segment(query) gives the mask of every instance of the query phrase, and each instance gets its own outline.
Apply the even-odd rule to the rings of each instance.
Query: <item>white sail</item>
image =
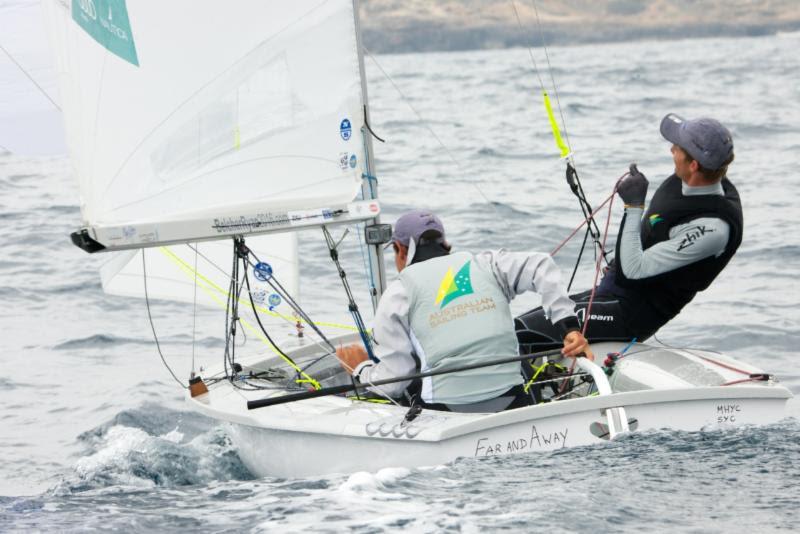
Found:
[[[228,296],[233,250],[231,241],[214,241],[202,243],[117,252],[101,267],[101,278],[104,291],[109,294],[144,298],[144,268],[147,268],[147,296],[151,299],[162,299],[224,309]],[[283,233],[274,235],[251,237],[246,244],[261,261],[269,264],[273,269],[274,277],[289,294],[299,300],[299,288],[296,233]],[[268,284],[255,278],[251,270],[249,275],[256,304],[278,314],[291,315],[289,306],[279,298],[273,297],[274,289]],[[245,291],[242,296],[244,307],[250,306]],[[142,254],[146,254],[143,266]]]
[[[239,1],[229,4],[176,0],[165,2],[127,2],[123,0],[46,0],[47,19],[55,49],[64,118],[72,162],[80,184],[83,224],[108,248],[122,248],[207,239],[287,227],[307,219],[321,222],[348,212],[348,205],[358,194],[365,166],[363,94],[352,0]],[[371,204],[360,215],[377,215],[377,203]]]

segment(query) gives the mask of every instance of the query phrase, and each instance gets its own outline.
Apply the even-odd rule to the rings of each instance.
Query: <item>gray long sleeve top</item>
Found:
[[[671,228],[669,232],[669,239],[656,244],[646,250],[642,249],[639,222],[643,215],[643,208],[626,208],[627,219],[620,236],[620,249],[618,261],[626,278],[634,280],[643,279],[671,271],[711,256],[718,256],[724,252],[728,241],[730,230],[728,223],[721,219],[710,217],[701,217]],[[708,186],[692,187],[683,183],[681,193],[685,196],[714,194],[725,195],[721,182]]]

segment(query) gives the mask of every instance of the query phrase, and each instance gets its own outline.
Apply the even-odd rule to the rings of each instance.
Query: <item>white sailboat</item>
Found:
[[[112,294],[140,295],[143,278],[150,296],[194,302],[199,294],[226,307],[227,348],[221,365],[194,377],[186,400],[192,409],[228,424],[242,460],[257,475],[294,476],[438,464],[458,458],[524,453],[597,443],[628,431],[666,428],[698,430],[711,425],[766,424],[780,420],[791,392],[761,370],[716,353],[635,345],[626,348],[607,343],[593,345],[595,354],[620,353],[620,359],[605,369],[583,358],[569,378],[556,374],[532,385],[539,393],[539,404],[499,413],[459,413],[423,410],[384,399],[329,394],[354,388],[331,352],[337,343],[369,342],[357,311],[353,310],[359,332],[327,339],[296,302],[298,255],[294,231],[322,227],[333,252],[336,246],[326,229],[336,225],[368,224],[367,249],[375,304],[385,284],[379,218],[357,4],[351,0],[251,1],[225,6],[181,0],[157,4],[119,0],[47,1],[48,22],[55,47],[68,144],[81,192],[82,228],[73,234],[74,243],[89,252],[116,252],[103,271],[103,289]],[[264,338],[272,353],[236,355],[236,327],[249,327]],[[307,335],[277,342],[268,332],[285,323],[305,323]]]

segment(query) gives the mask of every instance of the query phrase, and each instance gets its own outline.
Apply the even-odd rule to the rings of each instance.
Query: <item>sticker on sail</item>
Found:
[[[72,19],[98,43],[112,53],[135,66],[139,66],[138,58],[129,19],[125,0],[72,0],[71,5]]]
[[[377,216],[380,212],[380,206],[377,200],[372,200],[370,201],[359,201],[348,204],[347,209],[348,212],[351,217],[361,217],[368,216],[372,217]]]
[[[252,292],[251,293],[253,300],[256,305],[263,305],[266,298],[266,290],[262,289],[259,289]]]
[[[340,134],[343,140],[348,141],[351,137],[352,131],[351,122],[346,118],[341,121],[340,126]]]
[[[253,269],[255,277],[260,281],[266,282],[272,277],[273,271],[271,266],[268,263],[260,262],[255,265]]]
[[[275,293],[271,293],[268,298],[269,310],[273,312],[273,309],[281,304],[282,300],[279,294]]]
[[[357,158],[355,154],[352,154],[349,159],[349,166],[354,169],[356,167],[357,163]]]
[[[316,210],[312,210],[294,211],[288,212],[289,221],[291,225],[296,225],[312,223],[317,223],[324,220],[330,220],[334,218],[334,211],[327,208]]]
[[[104,243],[107,241],[109,245],[118,246],[123,244],[150,243],[159,241],[158,228],[154,225],[138,225],[134,226],[110,227],[99,233],[98,240]]]
[[[342,171],[346,171],[347,170],[349,166],[350,154],[347,152],[342,152],[341,154],[340,152],[339,164]]]

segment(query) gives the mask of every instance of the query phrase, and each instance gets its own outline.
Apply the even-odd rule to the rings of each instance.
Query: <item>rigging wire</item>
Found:
[[[416,116],[420,122],[433,137],[448,157],[456,166],[460,172],[466,175],[467,171],[457,159],[417,109],[413,105],[411,101],[399,87],[374,56],[369,50],[362,46],[363,50],[370,58],[384,76]],[[484,200],[493,210],[497,220],[502,220],[505,224],[507,229],[511,229],[511,224],[508,218],[501,216],[496,206],[497,202],[490,200],[480,187],[475,182],[469,182]]]
[[[205,285],[201,287],[208,295],[213,300],[217,301],[217,296],[210,290],[212,289],[220,294],[224,294],[227,300],[230,294],[230,290],[226,290],[218,286],[195,270],[194,272],[186,263],[167,247],[160,247],[161,252],[176,263],[184,272],[189,272],[193,277],[196,273],[198,280],[202,281]],[[200,252],[187,243],[187,247],[196,252],[200,256],[225,275],[229,282],[233,278],[220,267],[214,263]],[[329,342],[330,349],[325,346],[312,334],[309,338],[312,343],[327,352],[319,359],[330,354],[333,349]],[[278,317],[288,322],[295,323],[296,319],[289,320],[287,316],[268,311],[263,308],[257,308],[261,313],[265,313],[275,317]],[[355,329],[354,327],[330,323],[315,323],[318,325],[330,326],[338,328]],[[277,350],[272,346],[267,338],[263,337],[262,341],[269,346],[277,354]],[[255,327],[239,320],[241,324],[257,333]],[[220,302],[221,306],[227,311],[228,304]],[[315,360],[301,370],[305,371],[317,360]]]
[[[371,261],[367,257],[367,245],[362,235],[367,226],[365,222],[363,225],[358,225],[357,229],[359,249],[364,269],[368,274],[368,289],[371,295],[376,291],[374,280],[374,274]]]
[[[537,6],[535,0],[533,0],[537,28],[546,60],[548,70],[566,140],[566,145],[561,138],[558,124],[553,116],[549,98],[532,50],[532,45],[528,40],[527,47],[534,73],[538,79],[554,138],[561,151],[562,157],[567,162],[566,177],[569,186],[579,202],[584,218],[588,218],[590,235],[591,233],[595,247],[595,256],[598,250],[605,260],[607,253],[600,242],[600,232],[594,219],[591,214],[593,210],[587,199],[578,175],[569,137],[564,113],[560,101],[557,86],[545,41]],[[510,0],[520,31],[526,35],[515,0]],[[583,251],[583,247],[579,254],[574,270],[576,273]]]
[[[550,253],[551,256],[555,256],[562,247],[570,240],[571,240],[580,228],[589,221],[589,217],[583,219],[581,223],[563,240]],[[598,206],[591,214],[591,219],[610,201],[611,201],[615,193],[615,192],[605,199],[603,203]],[[627,176],[626,172],[622,177]]]
[[[528,51],[530,57],[534,72],[538,79],[540,87],[544,91],[545,87],[542,79],[532,50],[532,46],[530,42],[526,42],[526,47]],[[514,0],[511,0],[512,7],[519,27],[523,34],[527,38],[527,33],[523,29],[522,22]],[[537,19],[538,22],[538,16]]]
[[[228,299],[226,305],[225,332],[225,348],[224,357],[226,375],[232,384],[237,373],[235,361],[235,346],[236,324],[239,320],[238,315],[238,307],[240,291],[238,264],[238,258],[236,248],[236,242],[234,238],[234,249],[231,279],[228,294]],[[227,368],[230,364],[230,370]]]
[[[244,276],[234,299],[234,291],[231,291],[231,301],[229,301],[229,308],[233,313],[235,319],[231,321],[232,326],[230,330],[234,337],[233,343],[226,339],[226,353],[231,346],[231,356],[235,352],[235,323],[240,319],[236,316],[238,313],[238,304],[242,288],[247,285],[249,299],[255,315],[256,320],[263,333],[274,348],[279,356],[295,370],[298,377],[296,383],[310,383],[316,390],[321,387],[318,381],[303,371],[274,341],[268,334],[261,321],[253,299],[249,280],[248,267],[249,263],[248,256],[253,253],[244,243],[244,239],[240,237],[234,237],[234,266],[232,270],[232,286],[237,284],[239,273],[239,259],[241,259],[244,270]],[[231,357],[231,369],[236,372],[233,358]],[[231,381],[236,387],[235,383],[231,375]]]
[[[330,255],[336,267],[340,277],[348,299],[348,307],[355,322],[368,356],[370,360],[377,361],[374,355],[369,335],[358,308],[346,278],[345,272],[342,268],[338,258],[338,252],[336,244],[327,228],[328,227],[321,226],[329,249]]]
[[[195,378],[195,359],[196,337],[197,304],[197,269],[198,255],[195,250],[194,265],[194,275],[193,298],[193,314],[192,337],[192,360],[190,377]]]
[[[595,274],[589,301],[587,306],[582,333],[585,337],[587,330],[587,328],[591,318],[591,310],[597,289],[597,283],[599,275],[602,269],[602,256],[596,260]],[[630,174],[626,173],[615,183],[612,194],[609,198],[608,207],[608,213],[604,232],[602,245],[604,246],[608,235],[612,212],[613,200],[615,196],[620,182]]]
[[[542,48],[545,55],[547,65],[550,76],[554,94],[561,119],[561,121],[566,139],[567,144],[571,149],[571,144],[569,139],[569,135],[565,118],[561,104],[560,105],[559,95],[552,68],[547,47],[545,41],[540,19],[536,0],[532,0],[536,19],[537,26]],[[574,153],[570,157],[573,161],[574,165]]]
[[[230,280],[230,274],[221,267],[215,263],[209,258],[187,243],[187,247],[196,252],[213,267]],[[162,247],[161,250],[188,272],[192,272],[190,267],[166,247]],[[197,276],[209,287],[227,296],[228,294],[224,289],[218,286],[212,281],[197,272]],[[314,321],[314,324],[318,325],[347,330],[355,330],[352,326],[326,322]],[[262,308],[262,313],[267,313],[269,315],[280,318],[290,323],[294,324],[296,320],[280,313],[267,311],[265,312]],[[301,321],[308,322],[306,319],[301,317]],[[261,261],[253,254],[257,262]],[[253,267],[255,264],[249,263]]]
[[[34,85],[50,102],[54,106],[56,110],[61,111],[60,107],[50,96],[44,89],[27,71],[12,55],[1,43],[0,48],[7,56],[17,67]]]
[[[294,312],[298,314],[320,337],[330,348],[331,350],[336,351],[333,345],[310,317],[294,299],[291,295],[280,283],[274,276],[270,276],[265,282],[288,303]],[[248,256],[244,257],[245,268],[250,265],[255,268],[257,264],[261,262],[252,250],[247,248]],[[252,255],[256,259],[256,264],[252,263],[249,259],[248,255]]]
[[[740,374],[749,376],[749,379],[743,379],[742,381],[755,381],[766,380],[772,375],[766,375],[762,373],[750,373],[750,372],[702,355],[694,351],[707,349],[698,349],[682,347],[676,347],[663,342],[654,335],[653,338],[659,343],[669,349],[678,350],[682,350],[698,358],[726,369]],[[740,381],[736,381],[734,382],[726,383],[721,385],[731,385],[734,383],[739,383]]]
[[[147,312],[151,328],[159,355],[165,367],[182,389],[189,389],[177,377],[166,361],[166,360],[161,349],[151,313],[148,289],[147,280],[147,275],[145,255],[145,249],[142,249],[142,260],[143,272],[144,290]]]
[[[282,358],[293,367],[298,374],[295,383],[311,383],[315,389],[319,390],[322,387],[320,383],[305,372],[306,369],[324,357],[331,355],[331,353],[326,353],[314,360],[303,368],[300,368],[296,362],[283,351],[277,345],[267,332],[264,326],[260,320],[258,310],[255,305],[252,295],[247,267],[252,264],[249,260],[249,255],[256,256],[249,248],[244,245],[244,240],[241,239],[235,255],[238,264],[238,258],[240,257],[245,270],[243,283],[246,283],[251,306],[257,322],[263,333]],[[373,391],[399,407],[402,407],[397,401],[390,396],[381,388],[377,386],[371,386]],[[259,386],[249,383],[247,389],[231,379],[231,383],[238,389],[246,389],[250,390],[265,389],[274,389],[274,388]],[[327,230],[323,225],[323,230],[328,241],[329,246],[333,245],[335,250],[335,243]],[[355,304],[352,299],[352,295],[346,282],[343,275],[343,281],[350,297],[351,305],[351,311]],[[330,346],[335,354],[335,348],[327,338],[320,332],[319,333]],[[351,372],[350,379],[355,387],[355,379],[352,375],[353,369],[348,366],[343,364]],[[356,306],[355,307],[354,315],[361,319]],[[336,259],[335,261],[342,275],[344,274]],[[363,340],[366,334],[365,330],[360,332]],[[275,283],[283,289],[283,288],[276,279]],[[315,326],[313,322],[309,320],[309,325]],[[298,305],[298,310],[303,313],[302,309]],[[356,389],[357,398],[360,400],[357,389]],[[274,280],[274,277],[270,277],[269,280]],[[291,300],[291,295],[286,294]],[[371,350],[367,353],[371,356]],[[364,385],[371,385],[369,382]],[[242,378],[246,380],[247,376]],[[363,320],[361,324],[363,328]],[[303,379],[299,378],[302,375]]]
[[[590,234],[590,229],[586,228],[588,229],[584,233],[584,237],[574,266],[567,287],[567,294],[570,291],[578,270],[583,254],[585,250],[587,241]]]
[[[596,259],[595,273],[589,300],[584,317],[584,323],[580,333],[585,336],[587,331],[588,325],[591,319],[591,310],[597,289],[597,280],[602,267],[603,256]],[[597,210],[598,212],[607,202],[609,205],[602,245],[604,246],[608,235],[608,231],[610,224],[613,202],[615,196],[620,182],[630,174],[626,172],[615,183],[612,193]],[[565,243],[572,238],[580,227],[590,219],[586,218],[572,233],[572,234],[561,243],[552,254],[554,254]],[[570,372],[574,370],[577,362],[573,361]],[[559,393],[563,394],[566,385],[562,385],[561,391]]]
[[[250,286],[249,275],[245,269],[244,279],[247,285],[249,298],[254,315],[259,326],[262,332],[272,344],[279,352],[283,359],[287,361],[295,370],[297,374],[296,383],[311,383],[314,387],[314,389],[320,389],[321,385],[314,379],[300,368],[295,361],[280,348],[270,336],[261,321],[253,299]]]

